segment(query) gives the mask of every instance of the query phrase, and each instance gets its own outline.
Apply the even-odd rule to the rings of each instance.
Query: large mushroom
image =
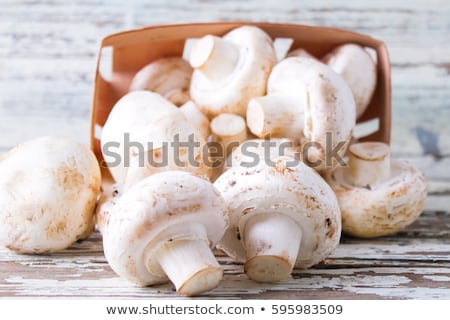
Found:
[[[342,157],[346,151],[346,147],[351,139],[356,120],[355,113],[355,103],[351,92],[346,82],[329,67],[314,59],[299,57],[290,57],[283,60],[273,68],[268,81],[268,92],[267,96],[251,99],[247,111],[247,124],[252,133],[261,138],[267,135],[274,137],[285,137],[293,139],[300,139],[306,154],[305,161],[319,171],[334,165],[335,161],[329,158],[331,151]]]
[[[121,276],[139,285],[144,286],[167,282],[170,278],[179,294],[191,296],[210,290],[217,286],[222,278],[223,272],[211,250],[221,238],[227,225],[226,205],[218,192],[209,181],[182,171],[169,171],[153,175],[143,180],[127,191],[112,205],[108,204],[109,212],[103,212],[102,227],[103,241],[106,258],[115,272]]]
[[[265,95],[267,77],[276,61],[276,55],[271,38],[262,30],[253,26],[242,26],[231,31],[222,37],[207,35],[197,41],[191,50],[189,61],[194,70],[191,81],[190,94],[193,100],[206,115],[211,118],[222,113],[235,113],[245,117],[248,102],[251,98]]]
[[[135,91],[124,95],[114,106],[104,126],[101,139],[102,151],[106,163],[117,183],[122,184],[129,180],[138,181],[130,176],[143,178],[157,172],[171,170],[182,170],[194,172],[202,175],[209,176],[211,171],[203,162],[202,152],[205,141],[200,133],[186,118],[181,110],[158,94],[148,91]]]
[[[130,86],[130,91],[148,90],[159,94],[175,105],[180,106],[190,100],[189,91],[191,77],[193,70],[187,61],[179,57],[168,57],[159,59],[145,66],[140,70],[136,74],[132,80]]]
[[[426,185],[423,174],[407,162],[391,159],[389,146],[380,142],[364,142],[351,145],[349,149],[349,155],[348,166],[339,166],[327,172],[326,179],[337,195],[342,214],[343,231],[350,235],[363,238],[368,238],[394,234],[415,221],[423,210],[427,193]]]
[[[232,167],[219,177],[214,184],[220,192],[228,205],[229,215],[229,226],[217,247],[225,252],[236,261],[245,263],[244,268],[249,278],[262,282],[273,282],[285,279],[290,275],[294,267],[307,268],[324,260],[339,243],[341,228],[341,217],[336,196],[324,180],[311,168],[289,157],[274,158],[275,166],[269,166],[263,162],[251,168],[240,166]]]
[[[327,64],[337,73],[342,76],[349,86],[352,92],[356,106],[356,118],[358,119],[364,112],[368,106],[374,93],[377,81],[377,77],[376,64],[367,51],[362,47],[356,44],[346,44],[338,47],[324,57],[323,61]]]
[[[92,152],[84,145],[61,137],[48,136],[31,140],[16,147],[0,157],[0,244],[18,253],[47,253],[65,249],[78,240],[88,237],[94,229],[94,209],[100,189],[100,170],[96,159]]]

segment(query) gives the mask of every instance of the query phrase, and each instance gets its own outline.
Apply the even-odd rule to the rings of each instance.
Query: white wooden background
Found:
[[[395,156],[408,159],[424,171],[428,180],[430,194],[424,214],[417,223],[398,236],[368,241],[346,239],[328,262],[301,275],[297,272],[292,280],[273,286],[257,284],[247,280],[241,273],[241,266],[232,264],[223,257],[221,261],[226,267],[226,281],[212,296],[300,298],[450,298],[450,124],[450,0],[382,0],[378,1],[340,0],[325,1],[263,0],[234,1],[202,0],[191,1],[97,0],[72,1],[54,0],[40,1],[0,0],[0,154],[22,141],[44,134],[61,134],[88,143],[89,117],[95,61],[99,40],[110,33],[147,25],[185,22],[243,20],[296,23],[344,28],[371,35],[386,42],[389,48],[392,66],[393,102],[392,147]],[[153,289],[137,289],[117,278],[108,267],[103,257],[100,240],[97,236],[58,255],[37,258],[15,255],[0,249],[0,296],[98,296],[161,297],[174,296],[169,286]]]

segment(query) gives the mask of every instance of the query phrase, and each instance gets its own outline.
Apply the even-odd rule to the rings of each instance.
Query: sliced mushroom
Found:
[[[103,241],[106,258],[114,271],[123,278],[142,286],[164,283],[171,279],[178,293],[189,296],[196,295],[215,288],[222,278],[223,272],[211,250],[223,235],[227,224],[226,206],[221,196],[209,181],[181,171],[169,171],[156,174],[143,180],[122,195],[109,213],[109,218],[103,228]]]
[[[101,140],[103,156],[116,182],[120,184],[126,183],[130,185],[138,181],[137,177],[143,178],[160,171],[175,170],[182,170],[194,172],[200,175],[209,176],[211,170],[203,164],[202,150],[205,143],[204,139],[197,129],[187,120],[182,111],[158,94],[148,91],[136,91],[127,94],[118,101],[113,108],[104,126]]]
[[[307,268],[324,260],[339,243],[341,228],[341,218],[336,196],[324,180],[310,167],[289,157],[274,158],[275,166],[271,167],[262,162],[255,167],[247,168],[240,166],[231,168],[220,176],[214,184],[222,195],[228,205],[229,215],[229,226],[217,247],[225,252],[236,261],[245,263],[244,268],[249,278],[262,282],[273,282],[283,280],[290,275],[294,267]]]
[[[272,137],[282,136],[293,139],[301,139],[303,148],[307,156],[305,160],[318,171],[322,170],[334,164],[327,151],[337,149],[336,154],[343,156],[346,151],[346,147],[352,136],[352,131],[355,125],[355,104],[350,89],[343,79],[329,67],[314,59],[298,57],[289,57],[280,62],[273,68],[268,81],[268,95],[260,98],[255,98],[250,102],[247,112],[247,124],[252,133],[260,137],[264,137],[268,134]],[[278,109],[278,115],[274,115]]]
[[[351,145],[349,149],[349,156],[348,167],[337,167],[327,173],[326,179],[337,195],[342,213],[343,225],[343,231],[350,235],[363,238],[377,237],[396,233],[416,220],[423,210],[427,193],[425,180],[423,175],[409,163],[391,159],[388,145],[378,142],[364,142]]]
[[[96,159],[92,152],[84,145],[64,138],[49,136],[31,140],[16,147],[0,157],[0,244],[18,253],[47,253],[65,249],[78,240],[88,237],[94,229],[94,208],[100,189],[100,170]]]
[[[222,113],[234,113],[245,117],[248,102],[251,98],[264,95],[266,88],[266,82],[271,69],[276,62],[276,56],[271,38],[262,30],[253,26],[243,26],[233,30],[222,37],[208,35],[195,42],[190,54],[190,64],[195,69],[192,76],[190,91],[191,97],[205,115],[211,118]]]
[[[168,57],[159,59],[147,65],[137,72],[132,81],[130,87],[130,91],[148,90],[159,94],[175,105],[180,106],[190,100],[189,91],[191,76],[193,71],[188,62],[179,57]]]
[[[368,106],[374,93],[377,81],[376,63],[373,60],[367,51],[361,46],[354,44],[346,44],[338,47],[323,58],[323,61],[329,65],[333,70],[343,77],[348,84],[352,92],[356,106],[356,117],[357,119],[364,113]]]

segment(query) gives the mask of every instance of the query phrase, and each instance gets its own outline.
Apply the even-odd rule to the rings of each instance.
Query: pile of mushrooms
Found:
[[[21,145],[0,157],[0,243],[18,253],[44,253],[66,248],[79,239],[85,238],[93,231],[95,209],[96,224],[102,235],[106,259],[117,274],[140,286],[172,282],[179,294],[189,296],[202,294],[219,286],[224,271],[214,255],[214,249],[220,249],[237,262],[241,262],[248,277],[259,282],[275,282],[288,278],[295,268],[308,268],[324,261],[338,245],[342,231],[355,237],[377,237],[397,232],[414,221],[422,212],[426,195],[424,176],[411,165],[390,158],[389,146],[379,142],[355,142],[352,136],[357,119],[362,116],[370,103],[376,86],[376,63],[364,48],[355,44],[343,44],[323,57],[315,57],[302,48],[296,48],[278,62],[271,37],[256,26],[241,26],[222,36],[208,35],[196,40],[186,61],[180,57],[167,57],[152,61],[136,73],[126,94],[114,105],[102,130],[101,142],[103,157],[115,182],[103,185],[100,199],[100,170],[93,154],[82,145],[61,138],[45,137]]]

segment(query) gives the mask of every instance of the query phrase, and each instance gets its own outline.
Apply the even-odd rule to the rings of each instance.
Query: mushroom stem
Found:
[[[165,242],[156,253],[156,259],[163,270],[175,286],[178,293],[188,296],[192,296],[212,289],[217,287],[223,276],[223,271],[217,261],[208,245],[208,241],[201,239],[193,240],[176,240]]]
[[[298,139],[302,135],[304,124],[304,117],[297,100],[285,96],[269,95],[267,96],[259,97],[252,99],[249,103],[247,111],[247,124],[251,132],[260,138],[263,138],[269,134],[273,137],[284,137]]]
[[[201,71],[211,80],[225,77],[231,73],[234,70],[238,60],[239,55],[239,51],[236,45],[217,36],[207,35],[197,41],[194,45],[191,51],[189,61],[192,67]]]
[[[210,133],[209,126],[210,125],[209,120],[198,108],[193,101],[189,101],[178,108],[183,113],[187,120],[197,128],[202,137],[206,140]]]
[[[244,267],[246,273],[249,278],[260,282],[275,282],[285,279],[291,274],[296,260],[300,245],[302,236],[302,230],[293,219],[286,215],[277,213],[269,213],[255,215],[249,219],[244,228],[243,240],[247,255],[247,260]]]
[[[232,151],[236,147],[247,139],[247,129],[246,124],[244,118],[238,115],[233,114],[229,113],[223,113],[211,120],[210,126],[214,141],[219,142],[222,147],[222,155],[225,157],[229,155]]]
[[[388,145],[380,142],[364,142],[362,143],[357,143],[350,146],[349,151],[349,161],[350,173],[348,176],[348,182],[355,186],[361,187],[374,186],[390,176],[390,151]]]

